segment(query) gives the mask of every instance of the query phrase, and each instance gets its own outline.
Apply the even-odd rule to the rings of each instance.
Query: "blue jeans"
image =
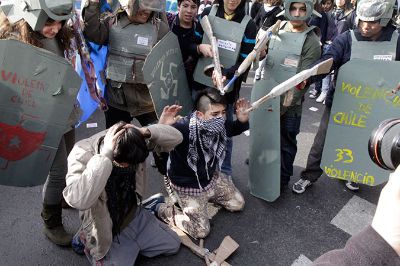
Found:
[[[321,91],[327,93],[329,89],[331,84],[332,74],[328,74],[322,81]],[[325,54],[329,49],[331,45],[332,44],[324,44],[323,47],[323,53]]]
[[[281,153],[281,185],[287,185],[290,179],[293,174],[293,165],[297,151],[297,142],[296,137],[300,131],[301,115],[294,114],[288,115],[284,114],[281,118]]]
[[[232,166],[231,161],[233,145],[233,142],[231,137],[228,137],[227,141],[225,158],[221,167],[221,172],[229,176],[233,175],[232,174]],[[227,106],[226,113],[226,117],[227,121],[233,121],[233,104],[228,104]]]

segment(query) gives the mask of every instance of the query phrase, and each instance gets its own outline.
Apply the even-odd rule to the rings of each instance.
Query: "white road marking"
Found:
[[[348,202],[338,213],[332,220],[331,223],[340,229],[351,235],[357,234],[359,232],[367,226],[371,224],[376,208],[376,205],[369,202],[357,196],[353,196]]]

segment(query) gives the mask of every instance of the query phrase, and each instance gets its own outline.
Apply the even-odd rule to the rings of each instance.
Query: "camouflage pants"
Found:
[[[220,205],[229,211],[241,211],[244,207],[245,202],[243,196],[228,177],[222,173],[216,173],[213,178],[211,186],[206,188],[206,190],[199,193],[185,193],[176,189],[172,189],[177,195],[179,199],[178,201],[180,208],[174,205],[161,204],[158,210],[158,217],[168,224],[176,226],[194,238],[203,238],[207,236],[210,230],[209,216],[207,210],[207,203],[210,202]]]

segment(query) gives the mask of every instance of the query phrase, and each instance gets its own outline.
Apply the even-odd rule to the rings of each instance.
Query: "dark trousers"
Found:
[[[321,175],[322,175],[323,171],[320,166],[324,144],[328,126],[331,108],[327,106],[324,111],[323,115],[321,119],[318,131],[314,139],[314,141],[308,156],[306,168],[301,172],[300,177],[303,179],[308,180],[312,182],[316,182]]]
[[[232,174],[232,165],[231,161],[233,146],[233,142],[232,137],[228,137],[227,140],[226,147],[226,151],[224,160],[221,166],[221,172],[229,176],[233,175]],[[233,104],[229,104],[227,105],[226,114],[226,120],[229,121],[233,121],[234,106]]]
[[[296,137],[299,133],[301,120],[301,115],[291,114],[293,115],[288,115],[284,114],[281,118],[281,163],[281,185],[285,186],[289,183],[290,178],[293,174],[293,165],[297,151],[297,142]]]
[[[109,105],[107,111],[105,112],[106,128],[109,128],[116,123],[123,121],[127,123],[131,123],[132,119],[136,118],[142,126],[146,126],[150,124],[155,123],[158,121],[157,116],[155,112],[147,113],[134,117],[132,117],[130,113],[126,111],[118,109]]]

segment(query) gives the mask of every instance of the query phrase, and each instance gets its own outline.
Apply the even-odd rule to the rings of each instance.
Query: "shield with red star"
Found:
[[[67,131],[73,126],[69,118],[73,110],[81,80],[72,67],[65,59],[47,51],[15,40],[0,40],[0,89],[1,93],[0,102],[0,185],[33,186],[43,184],[47,176],[62,136]]]

